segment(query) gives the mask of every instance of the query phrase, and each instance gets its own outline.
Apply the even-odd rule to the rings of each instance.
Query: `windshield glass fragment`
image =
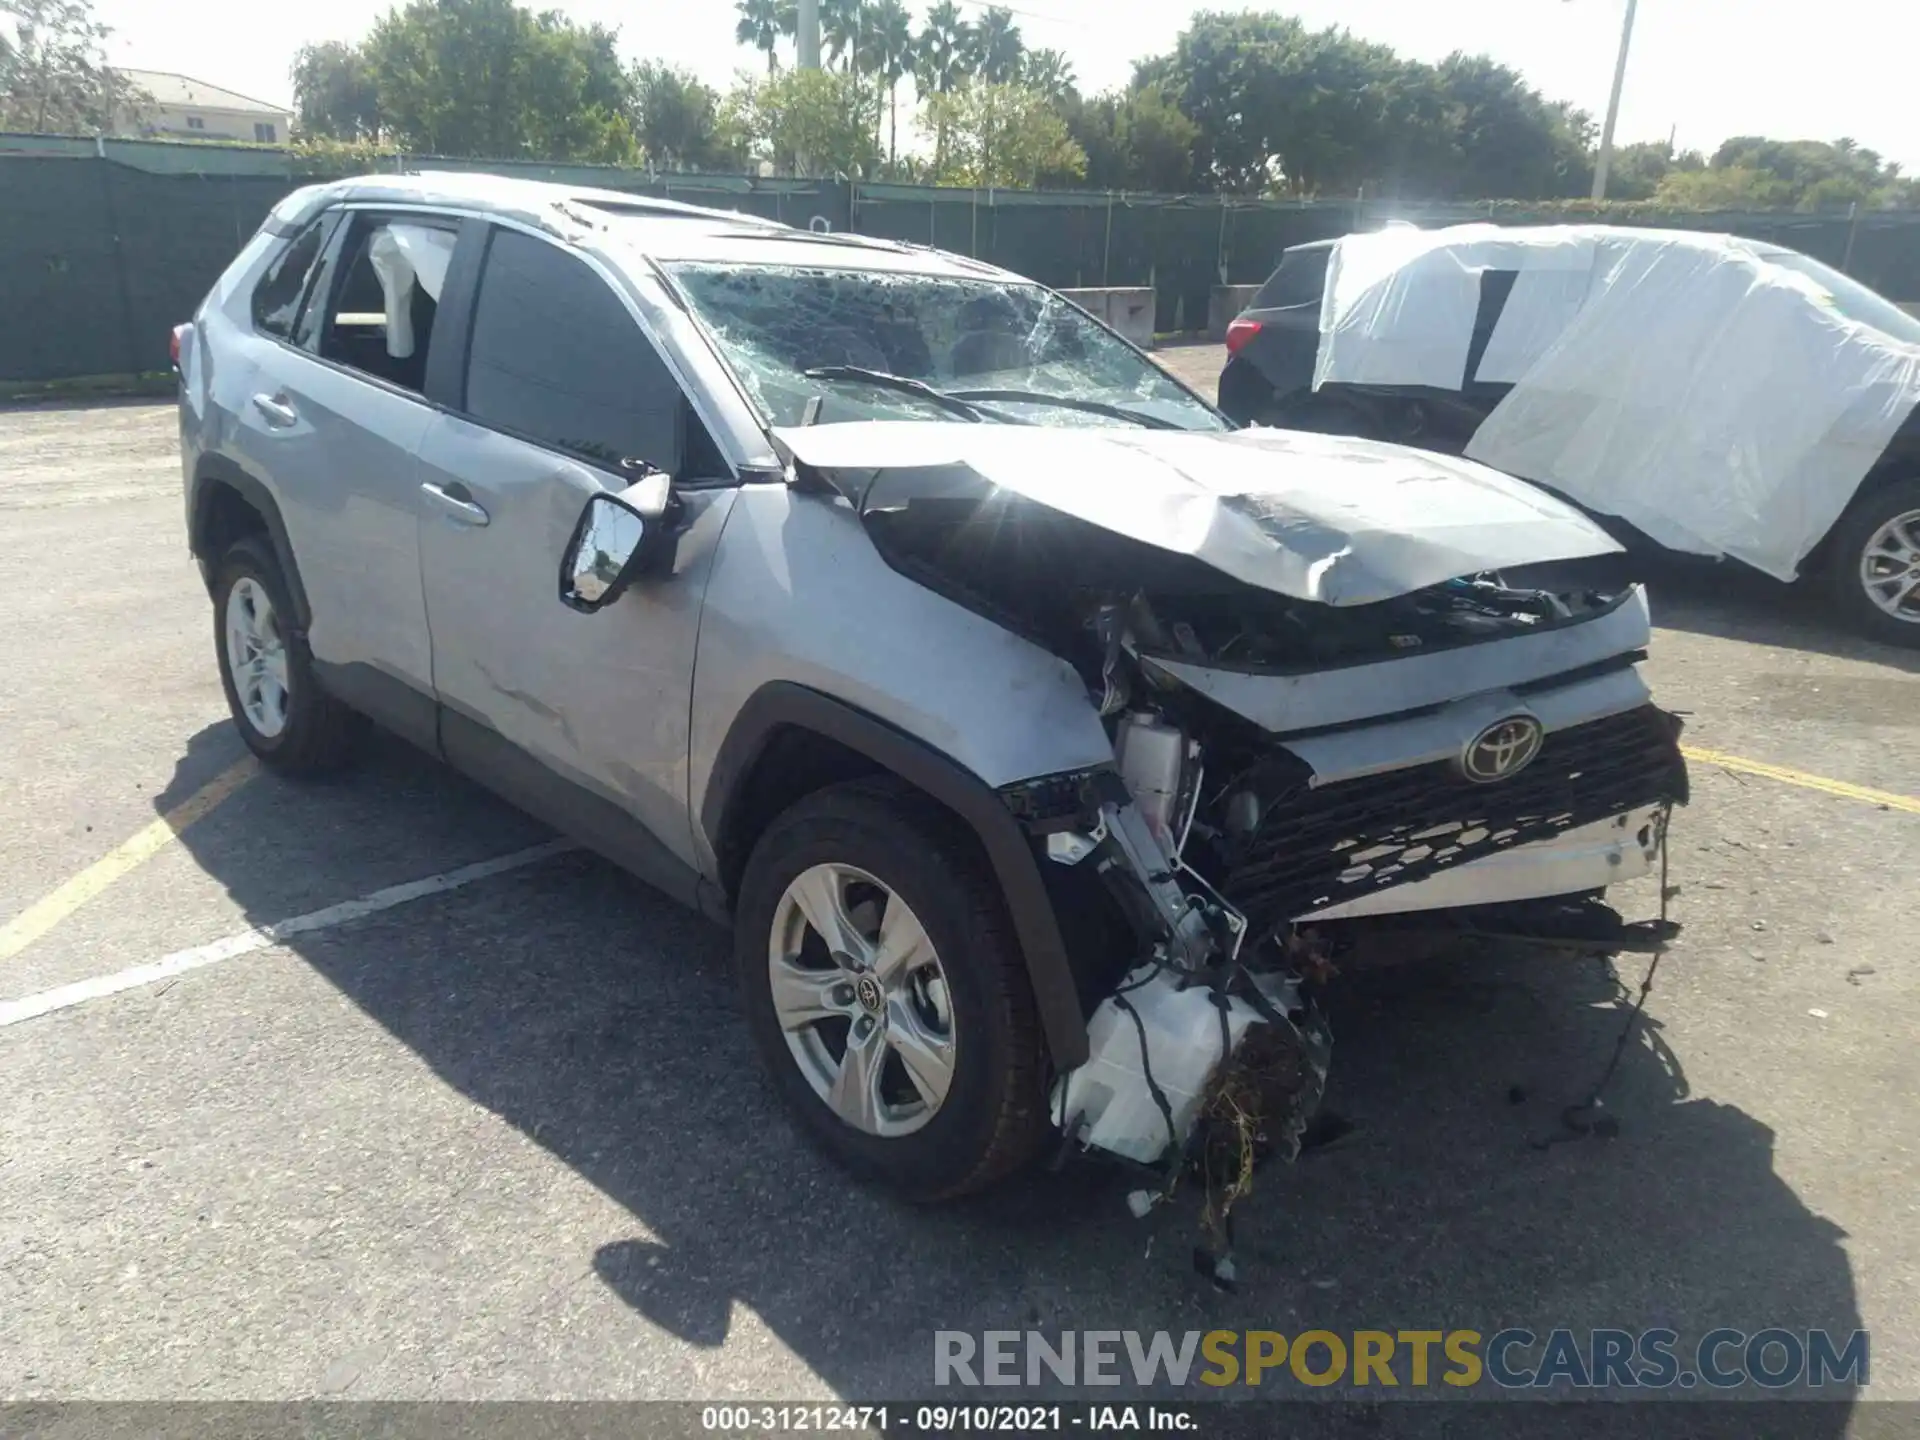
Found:
[[[757,407],[774,426],[803,424],[811,401],[819,400],[814,422],[952,419],[953,406],[896,381],[912,381],[941,392],[992,392],[992,412],[984,418],[1057,426],[1148,426],[1219,431],[1228,425],[1155,365],[1067,302],[1041,287],[952,277],[789,266],[687,263],[668,267]]]

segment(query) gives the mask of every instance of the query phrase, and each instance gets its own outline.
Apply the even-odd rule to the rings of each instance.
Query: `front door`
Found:
[[[715,543],[737,492],[671,373],[614,286],[575,252],[515,229],[494,228],[479,272],[467,366],[454,411],[437,417],[421,445],[422,561],[443,747],[450,761],[678,894],[691,899],[693,849],[687,805],[688,719],[698,619]],[[577,613],[559,599],[563,554],[589,494],[628,486],[645,465],[673,473],[682,507],[672,570],[638,582],[615,604],[595,614]]]

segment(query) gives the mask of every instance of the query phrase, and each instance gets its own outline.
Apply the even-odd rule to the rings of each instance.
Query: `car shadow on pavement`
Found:
[[[1221,1294],[1194,1271],[1198,1199],[1190,1191],[1138,1221],[1122,1202],[1135,1180],[1087,1161],[1032,1175],[974,1202],[918,1210],[856,1185],[808,1148],[783,1116],[739,1019],[723,934],[594,857],[577,855],[286,944],[446,1083],[554,1155],[632,1215],[632,1230],[582,1237],[572,1273],[590,1272],[638,1316],[697,1348],[723,1345],[744,1306],[829,1387],[850,1400],[940,1395],[932,1385],[935,1330],[1445,1329],[1671,1327],[1688,1341],[1715,1327],[1829,1329],[1841,1343],[1862,1322],[1840,1230],[1808,1210],[1773,1170],[1773,1132],[1750,1114],[1690,1093],[1683,1064],[1650,1018],[1627,1049],[1607,1102],[1619,1135],[1538,1146],[1606,1063],[1627,1012],[1622,985],[1601,962],[1493,951],[1342,975],[1329,1008],[1337,1039],[1330,1104],[1354,1129],[1294,1165],[1263,1168],[1239,1214],[1239,1291]],[[260,925],[444,867],[431,857],[466,847],[458,863],[512,851],[540,837],[540,828],[397,741],[377,741],[361,768],[332,782],[296,784],[264,775],[180,840]],[[194,736],[162,810],[239,748],[225,722]],[[1841,1434],[1845,1408],[1809,1412],[1807,1434]],[[1301,1393],[1272,1381],[1253,1398]]]
[[[1851,632],[1817,581],[1791,587],[1734,562],[1721,563],[1681,556],[1662,556],[1643,560],[1654,625],[1698,634],[1885,665],[1920,675],[1920,652],[1881,643]]]

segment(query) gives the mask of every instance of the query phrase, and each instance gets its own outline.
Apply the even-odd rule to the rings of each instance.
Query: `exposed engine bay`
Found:
[[[1320,559],[1262,586],[1226,572],[1219,514],[1198,541],[1157,545],[1115,524],[982,481],[963,466],[947,466],[812,473],[852,501],[880,553],[895,569],[1071,663],[1112,740],[1112,766],[1036,778],[1001,790],[1062,882],[1063,930],[1086,931],[1088,877],[1121,920],[1084,946],[1090,1060],[1057,1079],[1051,1103],[1064,1143],[1154,1168],[1160,1180],[1141,1205],[1169,1194],[1183,1173],[1204,1174],[1215,1249],[1224,1254],[1232,1206],[1265,1154],[1295,1155],[1324,1090],[1332,1041],[1317,1000],[1349,931],[1413,913],[1439,926],[1485,924],[1524,935],[1531,908],[1544,908],[1572,944],[1636,939],[1597,898],[1610,881],[1650,873],[1663,851],[1667,811],[1687,798],[1676,719],[1654,706],[1635,668],[1647,633],[1644,599],[1606,536],[1538,562],[1477,570],[1349,603],[1307,597],[1342,559],[1376,591],[1389,570],[1432,574],[1435,554],[1389,530],[1343,540],[1326,523],[1230,494],[1217,504],[1259,517],[1257,533]],[[1444,533],[1449,555],[1474,553],[1458,534]]]

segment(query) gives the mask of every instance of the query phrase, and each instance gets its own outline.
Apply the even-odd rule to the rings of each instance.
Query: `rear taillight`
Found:
[[[1225,337],[1225,343],[1230,354],[1236,354],[1262,331],[1262,322],[1241,317],[1232,321],[1228,327]]]
[[[188,327],[184,325],[174,326],[170,333],[170,362],[177,369],[180,364],[183,334]]]

